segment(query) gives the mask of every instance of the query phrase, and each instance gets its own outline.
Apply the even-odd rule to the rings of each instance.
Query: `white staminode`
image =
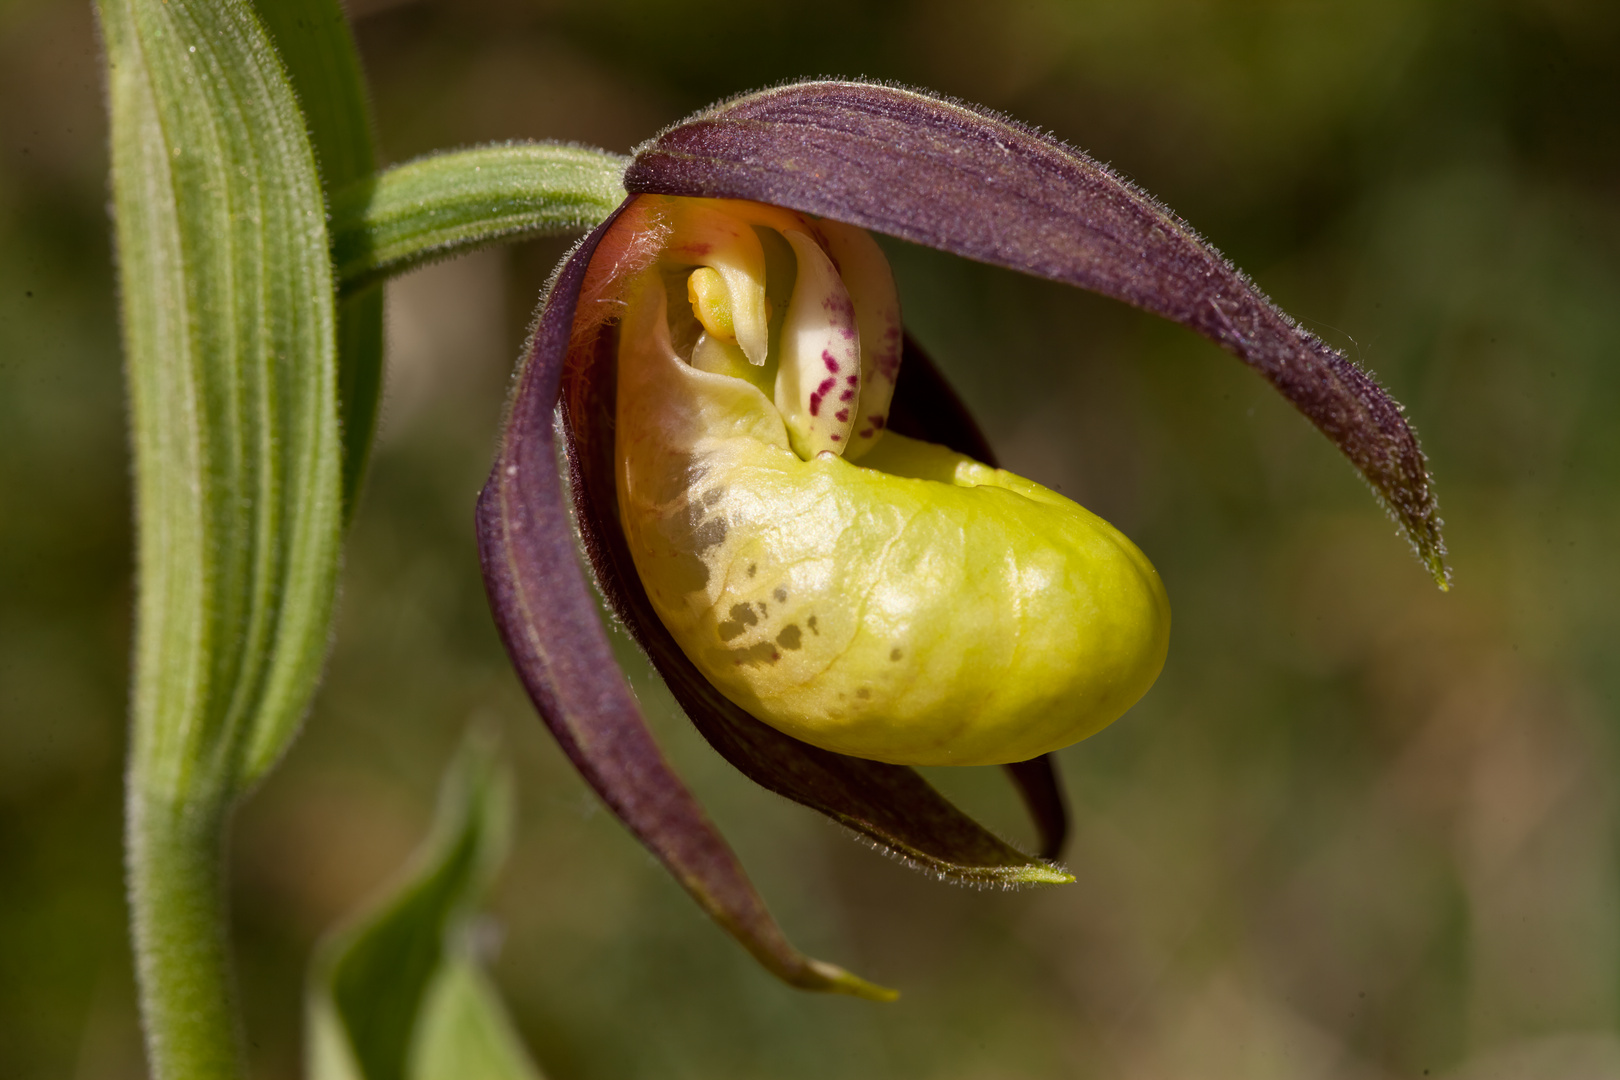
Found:
[[[659,208],[670,230],[665,263],[694,268],[687,276],[687,299],[702,330],[688,357],[693,368],[744,379],[772,398],[788,430],[794,451],[806,460],[827,451],[855,461],[873,447],[885,431],[901,358],[903,341],[897,292],[886,257],[871,236],[860,228],[779,208],[731,201],[667,200]],[[765,260],[758,230],[769,230],[788,241],[797,264],[793,293],[781,319],[775,366],[767,361],[772,310],[765,298]]]
[[[864,229],[824,219],[817,224],[853,302],[859,330],[861,368],[860,392],[844,456],[851,461],[860,457],[876,442],[885,428],[901,360],[903,337],[898,295],[888,261],[875,240]]]
[[[819,245],[803,232],[792,230],[783,233],[797,255],[797,278],[782,329],[780,360],[774,396],[796,454],[807,460],[826,450],[842,456],[856,427],[862,380],[860,339],[854,305],[837,269]]]

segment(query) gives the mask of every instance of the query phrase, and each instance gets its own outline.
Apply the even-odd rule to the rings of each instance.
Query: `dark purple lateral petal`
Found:
[[[1017,788],[1040,834],[1042,858],[1053,859],[1059,858],[1067,839],[1069,822],[1067,806],[1053,755],[1047,754],[1030,760],[1008,764],[1003,767]]]
[[[786,941],[730,849],[661,755],[616,663],[577,556],[556,457],[552,418],[585,268],[618,211],[583,241],[560,268],[546,303],[512,401],[496,463],[477,505],[477,526],[484,577],[496,623],[530,697],[570,759],[615,814],[652,851],[707,912],[771,971],[792,985],[883,1000],[896,996],[835,966],[803,956]]]
[[[713,748],[737,769],[765,788],[820,812],[912,866],[961,883],[1010,886],[1073,880],[1065,872],[1004,842],[957,809],[912,769],[842,755],[813,747],[761,723],[719,693],[684,655],[655,613],[638,576],[620,526],[614,474],[615,328],[609,327],[594,341],[576,349],[564,371],[561,402],[577,524],[604,595],[643,647],[679,703]],[[897,398],[909,383],[924,406],[951,392],[923,357],[912,369],[902,365]],[[1053,822],[1036,815],[1043,843],[1051,847]],[[961,420],[972,424],[958,403]]]
[[[1121,300],[1187,326],[1232,352],[1266,378],[1350,459],[1397,518],[1423,561],[1443,589],[1449,582],[1440,518],[1424,456],[1397,403],[1363,370],[1293,322],[1172,212],[1086,155],[1042,133],[981,110],[895,87],[851,82],[811,82],[746,95],[678,124],[639,149],[624,178],[630,192],[747,199],[817,214],[974,259],[1061,281]]]

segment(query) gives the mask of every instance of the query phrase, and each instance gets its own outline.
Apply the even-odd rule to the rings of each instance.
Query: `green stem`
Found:
[[[625,197],[621,177],[627,159],[602,151],[551,143],[510,143],[441,153],[418,159],[354,182],[333,195],[331,209],[333,255],[340,293],[347,296],[422,264],[500,242],[584,232],[606,218]]]
[[[224,845],[227,814],[219,802],[207,808],[182,807],[142,794],[140,778],[132,775],[127,836],[133,932],[152,1076],[190,1080],[227,1080],[245,1075],[227,935]]]

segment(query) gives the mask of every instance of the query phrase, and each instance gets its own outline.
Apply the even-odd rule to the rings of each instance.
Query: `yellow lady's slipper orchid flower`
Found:
[[[1074,880],[1056,864],[1067,821],[1050,751],[1112,721],[1150,686],[1164,659],[1169,617],[1162,586],[1144,556],[1107,524],[1041,486],[989,467],[990,451],[945,383],[902,331],[889,269],[865,229],[1101,293],[1176,321],[1229,350],[1271,383],[1345,454],[1391,511],[1442,588],[1449,580],[1438,512],[1423,453],[1397,405],[1365,371],[1294,323],[1174,214],[1076,149],[984,110],[896,87],[834,81],[783,86],[726,102],[671,128],[635,152],[623,177],[629,198],[563,261],[546,295],[479,513],[480,550],[496,622],[536,707],[586,780],[715,920],[779,977],[797,986],[885,999],[888,992],[790,946],[723,840],[660,753],[622,676],[575,555],[578,536],[600,590],[711,746],[757,783],[825,814],[892,855],[954,881],[1011,886]],[[1003,762],[1039,827],[1042,857],[1029,856],[964,816],[910,768],[899,763]],[[899,428],[979,458],[896,435]],[[559,447],[568,458],[568,490],[556,471]]]
[[[910,765],[998,764],[1026,760],[1085,738],[1117,718],[1148,689],[1164,664],[1170,619],[1164,588],[1146,556],[1108,523],[1045,487],[937,446],[883,431],[898,365],[898,302],[881,253],[864,232],[757,205],[646,197],[619,219],[616,229],[659,231],[670,237],[657,261],[626,286],[618,352],[617,485],[622,525],[643,584],[660,619],[688,657],[726,697],[771,726],[815,746],[859,757]],[[774,324],[767,314],[766,260],[757,230],[793,257],[791,298]],[[845,281],[833,253],[860,252],[860,273]],[[739,345],[737,327],[751,327],[751,351]]]

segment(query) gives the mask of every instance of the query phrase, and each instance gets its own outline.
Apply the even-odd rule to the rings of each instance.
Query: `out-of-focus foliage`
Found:
[[[539,1080],[478,960],[474,912],[505,856],[511,821],[511,775],[497,763],[494,740],[475,736],[462,746],[441,790],[433,832],[384,896],[321,944],[310,982],[306,1039],[308,1080]]]
[[[302,969],[314,940],[391,873],[428,822],[436,778],[466,720],[485,716],[508,732],[521,812],[495,908],[508,932],[495,975],[535,1056],[551,1077],[1418,1077],[1620,1076],[1620,754],[1620,575],[1611,552],[1620,528],[1620,199],[1620,10],[1605,0],[855,4],[372,1],[354,6],[388,159],[504,137],[578,139],[621,151],[714,97],[797,74],[865,74],[929,85],[1052,128],[1162,196],[1296,315],[1370,366],[1408,407],[1437,473],[1458,588],[1437,595],[1331,447],[1233,360],[1191,335],[1101,300],[900,246],[891,250],[909,326],[975,405],[1008,467],[1062,490],[1121,526],[1161,568],[1178,617],[1169,662],[1157,688],[1124,721],[1062,755],[1076,811],[1075,887],[1012,896],[945,889],[888,863],[731,773],[674,718],[659,687],[638,683],[663,737],[796,941],[908,991],[885,1009],[780,989],[719,935],[585,791],[530,713],[490,629],[470,527],[513,358],[560,241],[441,264],[390,287],[390,372],[382,435],[349,546],[335,652],[306,736],[243,813],[234,858],[243,991],[258,1076],[297,1076]],[[49,0],[0,2],[0,856],[0,1074],[24,1078],[140,1076],[117,847],[129,621],[129,506],[94,36],[87,7]],[[975,811],[1022,837],[1014,798],[991,770],[934,776]],[[774,851],[782,843],[828,868],[813,878]]]

